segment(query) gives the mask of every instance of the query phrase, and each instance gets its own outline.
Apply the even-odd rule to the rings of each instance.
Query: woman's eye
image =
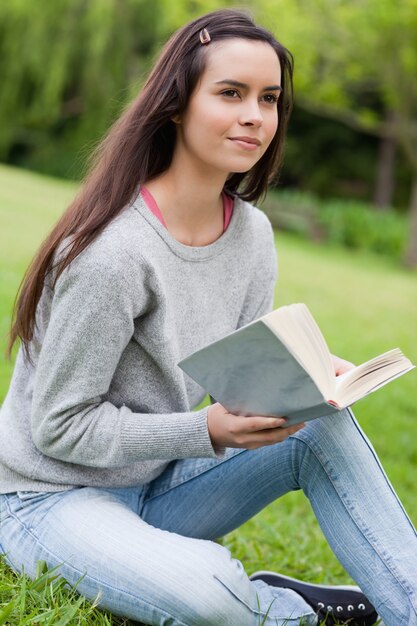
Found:
[[[278,96],[275,94],[265,94],[263,97],[263,98],[267,103],[274,104],[278,102]]]
[[[239,92],[233,89],[229,89],[222,92],[222,95],[224,95],[228,97],[233,98],[239,97]]]

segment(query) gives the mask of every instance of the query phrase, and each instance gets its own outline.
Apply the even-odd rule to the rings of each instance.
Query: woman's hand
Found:
[[[214,447],[226,447],[252,449],[281,442],[304,427],[304,423],[299,424],[285,428],[286,418],[266,417],[259,416],[253,417],[248,417],[232,414],[225,409],[221,404],[216,403],[209,407],[208,414],[208,427],[210,436]]]
[[[333,364],[336,377],[337,376],[339,376],[355,368],[356,366],[352,363],[334,355],[331,355],[332,357]]]

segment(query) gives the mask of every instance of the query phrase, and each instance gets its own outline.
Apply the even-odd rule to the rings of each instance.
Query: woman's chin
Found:
[[[230,175],[245,173],[246,173],[252,169],[256,163],[254,163],[249,166],[248,165],[244,166],[236,167],[235,168],[230,170]]]

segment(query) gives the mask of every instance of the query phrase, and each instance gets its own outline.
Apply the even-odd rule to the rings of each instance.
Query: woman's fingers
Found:
[[[234,447],[251,449],[280,442],[284,440],[302,428],[305,424],[298,424],[294,426],[286,426],[286,421],[284,417],[273,417],[257,416],[247,417],[230,413],[220,403],[215,403],[208,409],[208,427],[210,436],[214,446],[221,447]]]
[[[301,423],[296,425],[285,428],[279,427],[272,429],[266,429],[249,433],[242,433],[237,438],[240,445],[248,449],[252,449],[267,445],[271,445],[285,441],[290,436],[294,434],[303,428],[305,424]]]
[[[242,430],[249,431],[259,431],[281,427],[285,426],[286,421],[284,417],[267,417],[259,416],[251,417],[233,416],[237,421],[236,426],[240,427]]]
[[[337,376],[339,376],[355,368],[356,366],[352,363],[346,360],[334,355],[331,355],[333,363],[335,374]]]

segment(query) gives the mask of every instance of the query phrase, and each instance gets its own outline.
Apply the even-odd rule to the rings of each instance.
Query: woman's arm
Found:
[[[45,455],[71,463],[97,467],[115,467],[142,460],[153,459],[170,460],[176,458],[215,456],[207,428],[207,408],[197,412],[164,414],[139,414],[124,406],[118,407],[102,398],[108,393],[114,374],[122,355],[134,332],[134,320],[148,309],[149,289],[146,289],[147,276],[126,263],[127,255],[117,263],[102,258],[88,261],[81,254],[58,279],[52,301],[50,318],[42,344],[37,364],[33,394],[31,424],[34,444]]]

